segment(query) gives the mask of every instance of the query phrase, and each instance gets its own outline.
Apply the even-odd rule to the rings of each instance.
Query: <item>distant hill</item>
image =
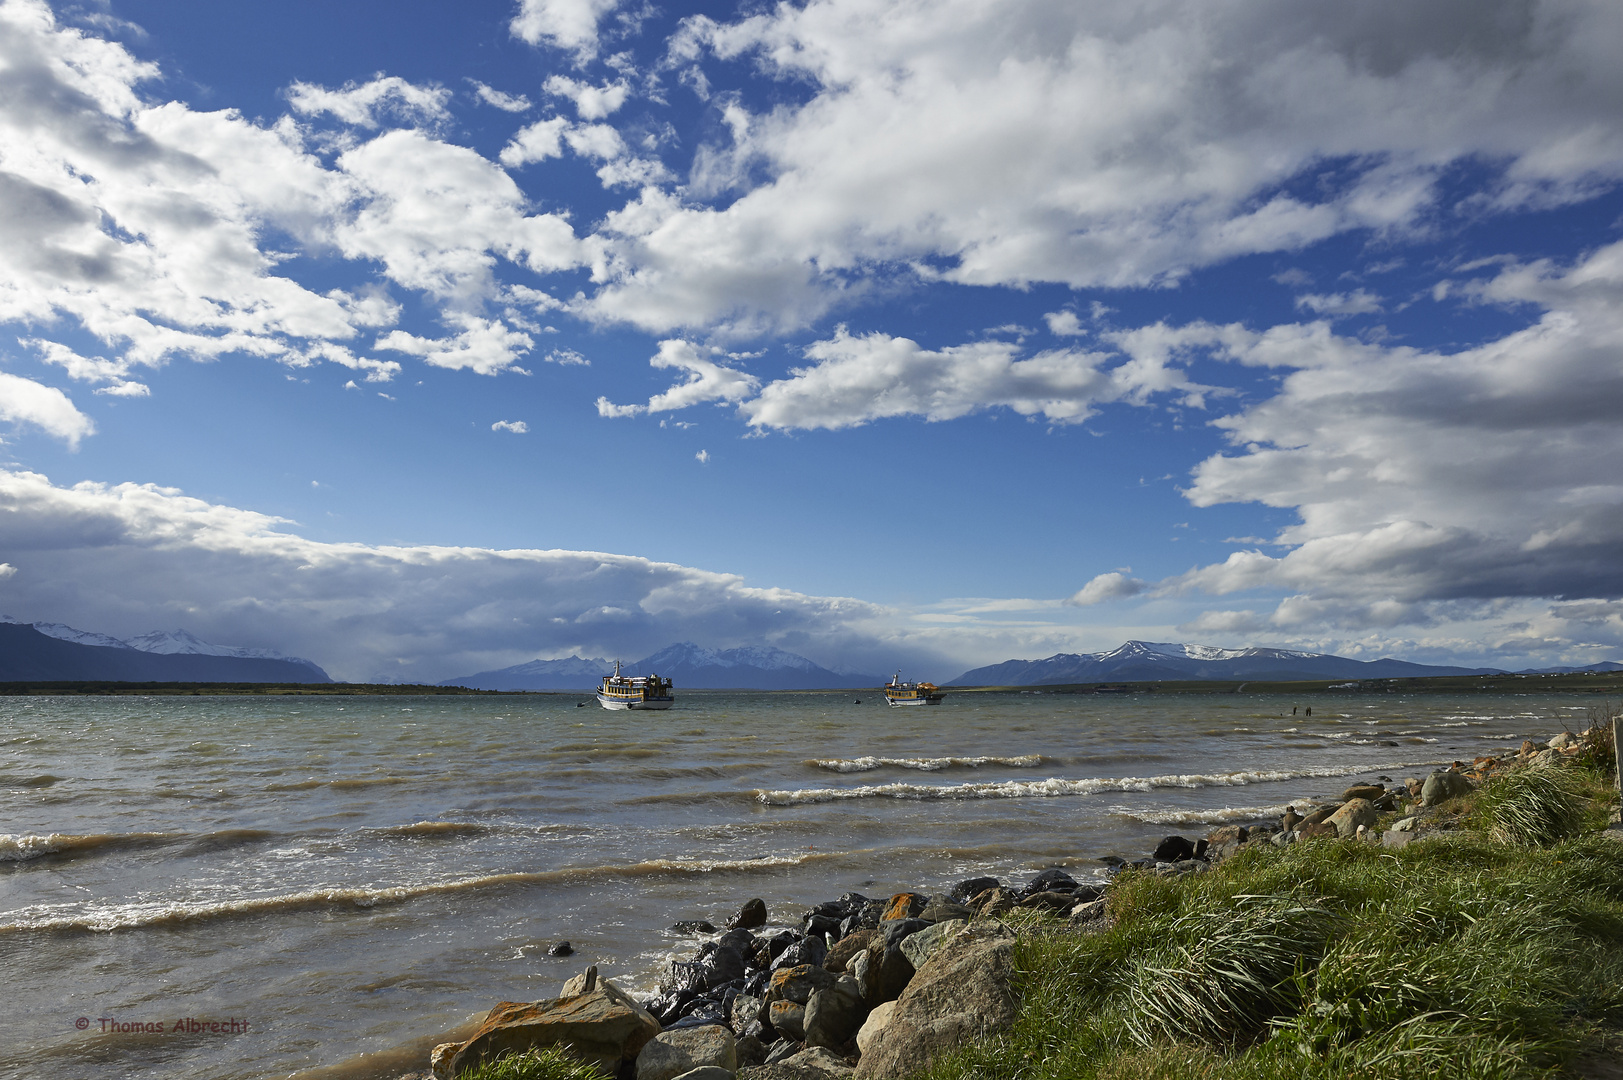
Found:
[[[967,671],[945,685],[968,686],[994,686],[1149,681],[1222,680],[1292,681],[1301,680],[1391,678],[1503,673],[1501,669],[1431,666],[1390,659],[1361,661],[1331,655],[1263,648],[1228,650],[1199,645],[1129,641],[1109,653],[1060,654],[1041,660],[1013,660]]]
[[[178,651],[166,653],[149,652],[111,638],[112,644],[88,644],[83,642],[106,637],[48,623],[53,630],[72,631],[74,638],[62,633],[45,633],[33,625],[0,622],[0,682],[43,681],[207,682],[330,683],[332,678],[309,660],[235,655],[218,655]]]
[[[884,677],[861,674],[839,674],[825,669],[806,658],[768,645],[716,651],[690,643],[677,643],[633,663],[621,665],[626,674],[655,674],[672,679],[676,689],[817,689],[876,687],[885,681]],[[612,661],[572,657],[556,660],[539,660],[444,681],[438,685],[502,690],[593,689],[613,668]]]
[[[1534,669],[1525,669],[1515,674],[1578,674],[1587,673],[1602,674],[1623,671],[1623,663],[1604,661],[1580,667],[1550,667]]]

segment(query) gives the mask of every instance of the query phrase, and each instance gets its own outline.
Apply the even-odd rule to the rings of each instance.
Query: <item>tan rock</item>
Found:
[[[1377,820],[1378,814],[1370,800],[1365,798],[1353,798],[1348,801],[1326,820],[1326,824],[1334,825],[1338,836],[1342,838],[1351,838],[1356,836],[1359,827],[1372,828]]]
[[[636,1080],[670,1080],[698,1068],[713,1066],[735,1073],[739,1066],[736,1042],[731,1031],[718,1023],[661,1032],[643,1046],[636,1059]]]
[[[888,1023],[897,1006],[897,1002],[891,1001],[882,1004],[872,1010],[855,1037],[859,1051],[866,1054],[879,1033]]]
[[[1018,1005],[1012,986],[1015,935],[1001,924],[975,924],[936,952],[915,975],[901,995],[888,1021],[869,1040],[869,1045],[857,1067],[857,1080],[901,1077],[927,1067],[945,1051],[968,1040],[1004,1029],[1013,1021]]]
[[[522,1003],[502,1002],[492,1009],[479,1029],[453,1054],[443,1055],[435,1075],[450,1078],[479,1063],[507,1051],[522,1053],[532,1048],[561,1045],[612,1077],[623,1060],[636,1057],[646,1043],[662,1030],[658,1021],[615,988],[600,985],[595,989],[570,997]]]
[[[854,931],[842,938],[829,950],[823,965],[826,970],[837,973],[843,973],[851,960],[859,953],[867,948],[876,935],[878,931],[865,929]]]

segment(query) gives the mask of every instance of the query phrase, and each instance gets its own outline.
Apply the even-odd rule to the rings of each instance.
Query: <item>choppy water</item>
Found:
[[[1139,857],[1165,833],[1276,815],[1293,799],[1337,794],[1353,777],[1400,776],[1583,725],[1592,697],[1161,695],[952,694],[937,708],[888,709],[877,695],[684,692],[669,713],[605,712],[570,694],[482,698],[0,698],[0,964],[9,1012],[0,1068],[32,1077],[265,1078],[324,1066],[328,1076],[396,1075],[399,1063],[365,1056],[452,1029],[497,1001],[543,998],[589,962],[631,987],[650,989],[666,959],[693,943],[664,929],[679,919],[721,919],[753,895],[782,912],[848,891],[931,890],[980,872],[1019,880],[1049,865],[1100,874],[1099,854]],[[197,1031],[191,1023],[235,1020],[248,1030]],[[559,938],[578,950],[567,960],[545,955]]]

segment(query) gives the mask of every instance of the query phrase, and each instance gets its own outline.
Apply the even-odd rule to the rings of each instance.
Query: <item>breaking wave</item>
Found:
[[[176,834],[154,833],[104,834],[74,834],[52,833],[47,835],[25,834],[0,834],[0,862],[20,862],[52,855],[71,855],[118,848],[154,846],[172,842],[179,838]]]
[[[1150,811],[1134,810],[1120,807],[1112,808],[1112,813],[1125,818],[1151,824],[1174,826],[1183,825],[1225,824],[1281,817],[1289,804],[1282,804],[1272,806],[1228,807],[1204,809]]]
[[[1151,777],[1068,779],[1051,778],[1043,780],[970,783],[955,785],[927,785],[900,783],[856,787],[755,791],[754,798],[765,805],[788,806],[871,798],[932,800],[1016,799],[1090,795],[1106,791],[1149,791],[1161,788],[1199,788],[1225,786],[1241,786],[1303,778],[1345,776],[1375,770],[1399,769],[1427,763],[1394,763],[1388,762],[1282,770],[1250,770],[1217,774],[1174,774]]]
[[[926,771],[939,771],[952,768],[978,768],[990,765],[1021,768],[1037,767],[1047,760],[1039,754],[1006,757],[992,756],[962,757],[899,758],[867,756],[845,759],[815,759],[807,763],[816,767],[840,773],[860,773],[888,767]]]

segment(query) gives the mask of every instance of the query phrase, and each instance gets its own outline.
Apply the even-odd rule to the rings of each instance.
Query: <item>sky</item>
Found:
[[[343,680],[436,680],[543,657],[642,657],[673,641],[782,647],[837,670],[949,677],[978,664],[1111,648],[1131,638],[1519,668],[1623,658],[1623,7],[1610,0],[1216,0],[658,3],[652,0],[0,1],[0,612],[127,637],[158,628],[311,658]]]

